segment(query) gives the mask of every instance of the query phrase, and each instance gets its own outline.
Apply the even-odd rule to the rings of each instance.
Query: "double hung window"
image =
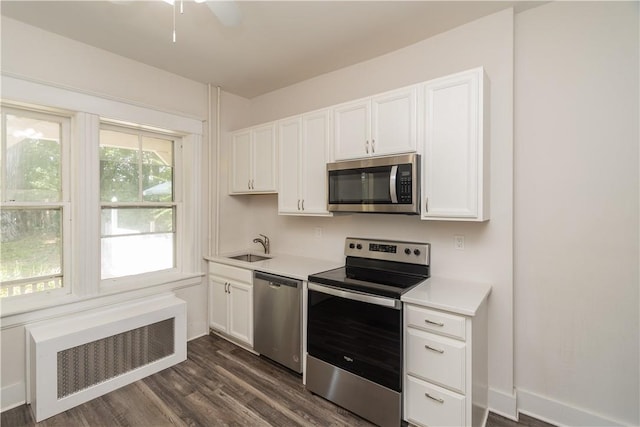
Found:
[[[180,156],[179,145],[173,136],[139,129],[103,124],[100,130],[100,190],[101,212],[101,279],[108,279],[167,270],[176,268],[176,224],[180,206],[176,192],[176,157]]]
[[[4,101],[0,104],[0,313],[3,319],[48,309],[66,312],[76,301],[99,307],[103,302],[100,296],[109,296],[109,300],[127,298],[126,293],[144,295],[197,283],[201,280],[199,232],[200,228],[201,128],[201,122],[146,109],[127,110],[127,105],[95,98],[83,111],[71,111],[63,105],[39,104],[37,86],[31,103]],[[108,118],[114,112],[122,112],[130,119],[126,122]],[[73,93],[62,91],[68,98],[75,99]],[[160,129],[167,121],[172,130]]]
[[[2,203],[0,209],[0,299],[38,293],[68,293],[69,260],[65,249],[69,244],[69,228],[68,153],[70,134],[70,118],[52,114],[2,106],[1,115],[2,139],[0,153],[0,197]]]

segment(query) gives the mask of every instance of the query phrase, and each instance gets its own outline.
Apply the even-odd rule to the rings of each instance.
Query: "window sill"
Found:
[[[0,300],[1,328],[6,329],[52,318],[93,309],[151,295],[179,289],[200,284],[205,273],[187,273],[169,272],[161,275],[157,274],[132,279],[128,278],[112,284],[102,284],[100,294],[81,296],[70,294],[57,296],[49,298],[38,298],[39,296],[22,301]]]

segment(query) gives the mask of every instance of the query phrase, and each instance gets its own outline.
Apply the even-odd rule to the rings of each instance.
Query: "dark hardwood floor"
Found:
[[[367,421],[305,390],[300,376],[264,358],[259,357],[216,336],[204,336],[188,343],[188,359],[184,362],[36,424],[33,419],[29,408],[25,405],[3,412],[0,418],[0,425],[7,427],[22,426],[155,426],[372,426]],[[550,425],[523,415],[518,423],[491,413],[487,425],[491,427],[546,427]]]

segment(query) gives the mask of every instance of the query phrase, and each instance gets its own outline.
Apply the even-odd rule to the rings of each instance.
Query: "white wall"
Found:
[[[118,105],[142,107],[157,111],[172,113],[171,117],[186,117],[190,123],[205,120],[207,116],[207,89],[206,85],[186,79],[44,31],[2,16],[1,27],[1,61],[3,82],[8,81],[7,76],[27,81],[33,81],[67,89],[76,93],[88,94],[105,99],[119,101]],[[37,319],[48,318],[68,314],[113,300],[112,296],[104,297],[18,316],[19,320],[3,318],[0,336],[1,349],[0,382],[0,406],[3,410],[25,402],[25,339],[24,326]],[[176,295],[186,301],[188,306],[187,323],[189,339],[208,332],[206,281],[195,279],[196,284],[176,289]],[[208,165],[205,134],[202,170],[202,193],[195,196],[204,198],[201,216],[206,219],[207,193],[206,178]],[[202,222],[202,235],[208,234],[207,221]],[[56,99],[56,105],[63,106],[66,100]],[[166,291],[176,287],[169,285],[161,287]],[[137,111],[142,109],[133,107],[122,110]]]
[[[615,2],[597,3],[556,2],[516,15],[515,69],[515,286],[516,386],[518,390],[518,405],[522,410],[569,425],[609,425],[613,422],[629,425],[640,425],[639,292],[639,174],[639,84],[639,18],[637,2]]]
[[[12,19],[2,16],[0,45],[2,73],[43,83],[47,83],[105,97],[204,120],[207,116],[207,93],[205,85],[129,59],[37,28]]]
[[[233,196],[233,203],[243,204],[244,212],[233,211],[234,215],[223,215],[220,221],[226,233],[244,226],[249,230],[241,242],[223,239],[220,250],[234,250],[239,247],[260,250],[250,242],[259,232],[270,236],[273,251],[314,256],[340,261],[344,259],[343,251],[344,237],[353,235],[432,242],[432,275],[480,280],[494,284],[489,306],[490,338],[490,385],[493,396],[505,396],[515,408],[513,394],[512,229],[512,183],[513,15],[511,10],[506,10],[383,56],[252,99],[250,103],[248,120],[240,126],[256,124],[323,107],[480,66],[484,66],[491,84],[491,170],[492,180],[491,203],[491,220],[486,223],[435,222],[421,221],[416,217],[385,215],[351,215],[328,218],[302,218],[277,215],[277,196]],[[465,235],[466,249],[462,251],[453,250],[453,235]],[[322,238],[315,238],[315,227],[322,228]]]
[[[252,228],[249,224],[254,219],[251,212],[251,201],[253,196],[228,196],[229,180],[230,136],[229,132],[246,126],[249,109],[250,101],[246,99],[227,92],[221,92],[221,115],[220,119],[221,133],[220,156],[221,161],[216,165],[218,172],[217,180],[220,197],[220,220],[218,236],[218,245],[223,252],[229,252],[244,249],[252,239],[250,232]]]

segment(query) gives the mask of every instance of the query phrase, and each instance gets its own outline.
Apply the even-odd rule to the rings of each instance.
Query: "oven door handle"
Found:
[[[401,303],[399,300],[371,295],[346,291],[330,287],[323,286],[313,283],[308,283],[308,289],[342,298],[368,303],[400,310],[401,308]]]

